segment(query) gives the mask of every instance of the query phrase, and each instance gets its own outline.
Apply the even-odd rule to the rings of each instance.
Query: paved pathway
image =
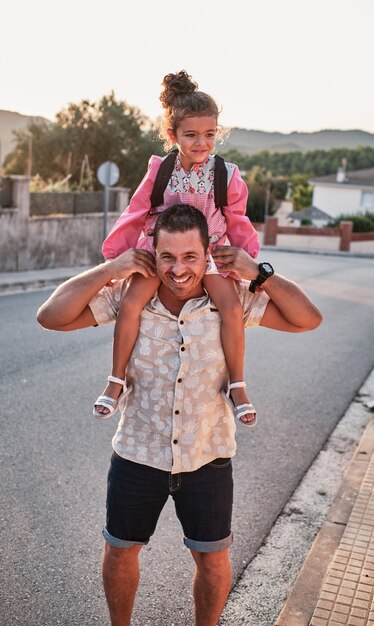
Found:
[[[276,622],[276,626],[374,626],[374,417],[367,427],[345,475],[340,489],[308,556],[291,593]]]

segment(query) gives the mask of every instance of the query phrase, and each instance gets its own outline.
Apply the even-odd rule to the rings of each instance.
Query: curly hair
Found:
[[[168,131],[172,131],[174,136],[181,121],[187,117],[193,117],[202,116],[213,117],[218,121],[219,110],[215,100],[209,95],[198,90],[198,85],[192,79],[184,69],[175,74],[170,73],[165,76],[162,83],[163,90],[160,95],[160,100],[165,112],[160,128],[159,135],[164,144],[165,149],[172,149],[173,143],[168,135]]]
[[[153,233],[153,244],[155,249],[157,246],[160,230],[163,230],[170,233],[177,232],[185,232],[197,228],[199,231],[202,243],[205,251],[209,248],[209,236],[207,220],[201,211],[190,205],[186,204],[176,204],[169,207],[158,216]]]

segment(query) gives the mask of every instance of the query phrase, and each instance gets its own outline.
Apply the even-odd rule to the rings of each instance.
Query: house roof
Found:
[[[312,206],[306,208],[299,211],[295,211],[289,214],[288,217],[299,220],[308,219],[308,220],[317,219],[330,220],[333,218],[323,211],[316,207]]]
[[[339,186],[343,186],[352,185],[361,187],[366,186],[374,187],[374,168],[370,168],[353,171],[346,171],[346,180],[343,182],[338,182],[336,174],[314,178],[309,181],[313,184],[330,184],[332,183]]]

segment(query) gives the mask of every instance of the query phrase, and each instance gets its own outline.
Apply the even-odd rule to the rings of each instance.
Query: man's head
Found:
[[[175,204],[161,213],[158,218],[154,229],[153,240],[154,248],[157,249],[160,229],[170,233],[177,232],[181,233],[197,228],[200,233],[201,241],[206,253],[209,245],[208,225],[205,217],[201,211],[190,205],[186,204]]]
[[[200,211],[189,205],[179,204],[170,207],[160,214],[157,220],[154,232],[154,244],[156,256],[156,265],[158,274],[163,284],[171,294],[179,300],[185,300],[203,295],[202,279],[206,270],[209,242],[208,227],[205,217]]]

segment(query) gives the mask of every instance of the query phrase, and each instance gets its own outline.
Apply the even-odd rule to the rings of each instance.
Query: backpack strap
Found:
[[[178,148],[170,152],[165,158],[162,162],[158,170],[155,180],[151,196],[151,207],[152,209],[163,204],[163,195],[169,181],[174,168],[175,163],[178,152]]]
[[[151,210],[163,204],[163,196],[173,171],[178,153],[178,149],[174,149],[167,155],[160,165],[155,180],[151,196]],[[223,211],[224,206],[227,206],[227,171],[224,159],[221,156],[215,155],[214,192],[215,206]]]
[[[223,213],[225,205],[226,207],[228,202],[227,197],[227,182],[228,180],[227,171],[224,159],[221,156],[215,155],[214,187],[214,194],[215,204],[216,208],[220,208]]]

